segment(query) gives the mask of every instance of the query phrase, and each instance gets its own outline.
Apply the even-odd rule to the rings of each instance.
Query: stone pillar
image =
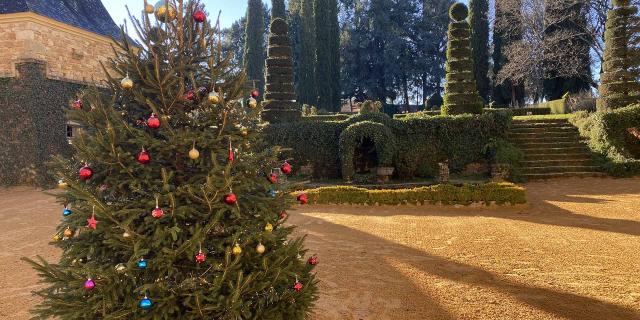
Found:
[[[277,18],[272,21],[270,28],[269,43],[266,64],[266,84],[262,116],[263,120],[273,123],[298,121],[301,117],[301,112],[300,107],[296,100],[294,84],[292,52],[290,42],[288,35],[288,27],[285,21],[281,18]]]

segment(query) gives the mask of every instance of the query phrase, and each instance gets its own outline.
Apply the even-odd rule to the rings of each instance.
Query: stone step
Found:
[[[573,147],[547,148],[519,148],[526,156],[535,155],[553,155],[574,154],[578,153],[585,154],[589,154],[589,149],[584,145]]]
[[[592,159],[590,153],[585,151],[585,152],[564,153],[550,154],[525,154],[524,161],[536,161],[553,160],[558,161],[562,160],[573,161],[588,161]]]
[[[606,174],[599,172],[565,172],[561,173],[554,173],[532,174],[522,174],[522,176],[528,180],[543,180],[559,178],[577,177],[581,178],[594,177],[606,177]]]
[[[535,132],[511,132],[506,135],[510,138],[522,138],[541,137],[541,136],[554,138],[573,137],[580,137],[579,133],[574,130],[565,130],[567,131]]]
[[[590,166],[592,160],[588,158],[586,159],[578,159],[574,160],[560,159],[533,160],[526,160],[520,162],[524,168],[533,167],[563,167],[586,166]]]
[[[516,144],[537,143],[551,143],[555,142],[560,143],[573,142],[580,141],[580,137],[575,135],[571,136],[558,136],[536,135],[531,136],[510,137],[510,141]]]
[[[509,132],[519,134],[524,133],[540,134],[557,133],[563,133],[572,132],[577,133],[578,129],[572,126],[563,126],[559,127],[531,127],[511,128]]]
[[[562,148],[581,147],[585,147],[584,144],[579,141],[573,140],[565,141],[541,142],[531,142],[517,143],[516,145],[523,150],[533,149],[554,148]]]
[[[563,122],[514,122],[510,125],[514,128],[529,128],[527,127],[533,128],[554,127],[559,127],[572,126],[571,124],[565,121]]]
[[[541,124],[556,123],[568,123],[568,119],[534,119],[530,120],[513,120],[512,123],[515,124],[536,124],[543,123]]]
[[[542,167],[522,167],[522,174],[537,174],[558,173],[562,173],[585,172],[599,172],[601,167],[595,166],[546,166]]]

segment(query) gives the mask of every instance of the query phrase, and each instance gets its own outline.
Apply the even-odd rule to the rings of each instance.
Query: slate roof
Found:
[[[113,20],[100,0],[0,0],[0,14],[16,13],[23,12],[32,12],[58,21],[73,26],[101,35],[117,39],[121,39],[120,29]]]

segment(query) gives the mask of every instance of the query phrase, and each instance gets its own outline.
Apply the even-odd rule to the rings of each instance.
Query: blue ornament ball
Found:
[[[272,188],[268,191],[268,195],[272,197],[272,198],[276,198],[277,194],[277,192]]]
[[[66,208],[63,211],[63,216],[66,216],[64,217],[71,215],[73,213],[70,209]]]
[[[142,299],[139,304],[140,308],[147,310],[151,308],[153,305],[152,301],[148,298],[147,299],[146,297]]]
[[[137,264],[138,268],[142,269],[146,269],[147,267],[147,261],[143,259],[141,259]]]

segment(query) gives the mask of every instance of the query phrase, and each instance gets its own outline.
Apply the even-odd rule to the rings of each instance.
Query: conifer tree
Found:
[[[599,91],[601,97],[598,101],[598,109],[605,110],[621,108],[640,101],[640,59],[640,50],[637,45],[638,37],[640,37],[640,17],[638,17],[638,7],[631,4],[631,0],[613,0],[614,8],[608,12],[607,17],[605,36],[605,47],[603,69]]]
[[[315,28],[316,50],[316,67],[315,67],[318,104],[318,108],[336,112],[340,106],[339,99],[340,82],[339,41],[338,13],[336,0],[314,0],[314,8]]]
[[[248,0],[248,5],[246,17],[245,45],[244,52],[244,60],[246,72],[249,81],[255,81],[257,89],[264,87],[264,74],[265,48],[265,20],[263,4],[261,0]]]
[[[520,106],[524,105],[526,92],[523,83],[514,83],[510,80],[507,80],[502,83],[498,83],[497,79],[498,75],[502,69],[508,62],[505,52],[508,46],[522,38],[521,26],[511,26],[511,29],[521,31],[519,32],[504,32],[502,29],[507,22],[514,20],[508,17],[511,13],[502,6],[508,5],[501,0],[494,0],[495,16],[493,38],[493,53],[492,57],[493,63],[493,80],[494,86],[492,90],[492,99],[496,105],[501,107],[510,106]]]
[[[272,20],[278,18],[286,19],[286,9],[284,0],[272,0],[271,19]]]
[[[491,86],[488,75],[489,67],[489,21],[488,17],[489,5],[489,0],[470,0],[470,13],[469,20],[472,31],[472,35],[471,39],[474,63],[474,73],[476,80],[479,93],[486,103],[489,99],[490,86]]]
[[[43,300],[35,310],[37,318],[87,319],[305,319],[316,298],[316,283],[311,272],[317,261],[313,256],[308,262],[300,259],[306,254],[301,239],[288,239],[292,229],[283,224],[290,199],[279,171],[290,173],[291,166],[277,160],[277,148],[254,149],[260,142],[259,107],[253,109],[243,106],[245,74],[231,72],[230,58],[221,55],[218,34],[205,19],[201,3],[191,0],[178,7],[175,2],[156,9],[157,16],[166,23],[154,22],[147,16],[134,22],[141,44],[137,47],[123,36],[110,63],[109,84],[111,94],[88,93],[81,107],[68,110],[68,118],[82,125],[85,131],[73,140],[73,158],[56,158],[52,165],[53,173],[62,179],[58,201],[65,206],[53,243],[62,253],[59,262],[30,261],[47,285],[36,292]]]
[[[469,113],[474,114],[478,114],[482,113],[484,104],[477,91],[476,83],[473,72],[473,62],[471,44],[471,32],[469,23],[466,21],[469,12],[467,6],[461,3],[454,3],[450,9],[450,17],[452,20],[449,25],[446,70],[446,78],[444,102],[442,109],[443,115],[452,115]]]
[[[318,98],[316,84],[316,44],[315,21],[313,10],[313,0],[301,0],[300,17],[300,28],[299,51],[299,56],[297,61],[298,67],[298,84],[296,89],[298,100],[301,104],[307,104],[313,106],[318,106]]]

